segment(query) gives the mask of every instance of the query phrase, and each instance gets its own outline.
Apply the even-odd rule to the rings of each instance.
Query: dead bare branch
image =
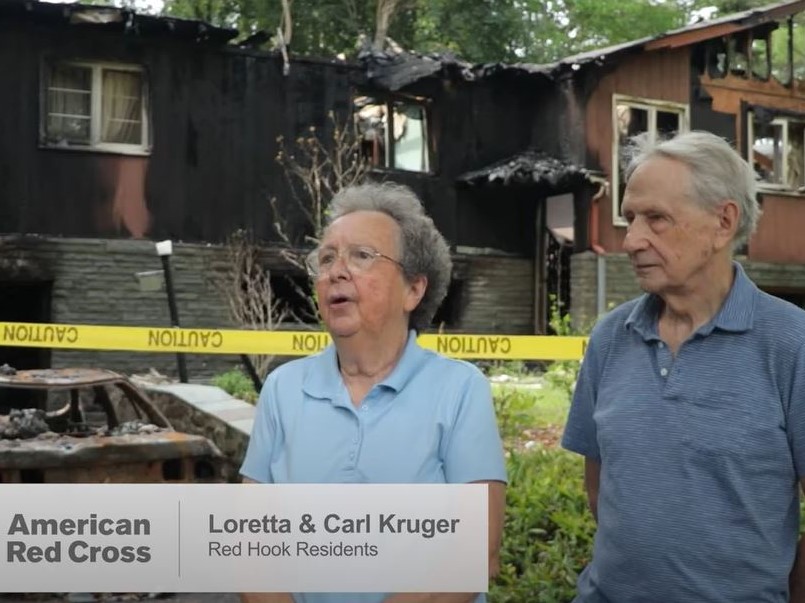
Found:
[[[269,271],[265,269],[261,260],[261,249],[246,231],[239,230],[230,237],[226,245],[226,262],[225,271],[213,278],[213,283],[225,300],[231,318],[240,328],[264,331],[273,331],[281,324],[293,317],[286,304],[275,296],[271,284],[271,276]],[[273,359],[271,355],[252,355],[250,358],[259,375],[264,378]]]

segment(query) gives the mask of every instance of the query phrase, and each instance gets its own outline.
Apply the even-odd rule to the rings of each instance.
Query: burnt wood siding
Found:
[[[168,38],[146,38],[79,27],[34,25],[0,22],[0,70],[6,77],[0,100],[0,232],[34,233],[86,237],[170,237],[190,241],[221,241],[238,228],[250,228],[267,240],[273,236],[267,198],[275,194],[282,202],[288,199],[286,180],[275,162],[278,135],[291,141],[311,127],[325,127],[330,109],[343,114],[349,106],[354,66],[295,61],[288,77],[282,75],[281,61],[271,56],[250,54]],[[55,58],[138,64],[147,69],[153,150],[151,157],[137,158],[92,152],[38,148],[41,62]],[[299,218],[291,203],[284,204],[283,213],[291,219]]]
[[[558,90],[541,79],[499,76],[478,82],[428,80],[409,86],[404,93],[430,98],[431,135],[435,137],[436,155],[431,175],[389,171],[384,177],[407,184],[420,194],[434,220],[448,240],[453,244],[496,249],[534,258],[536,206],[543,201],[537,189],[492,184],[470,187],[455,180],[464,173],[482,168],[529,148],[535,148],[561,158],[561,133],[555,124],[564,110]]]
[[[264,241],[276,241],[268,199],[276,195],[285,221],[301,235],[304,221],[289,192],[287,181],[276,159],[279,135],[289,142],[315,128],[327,136],[331,111],[344,120],[349,114],[353,89],[371,90],[359,65],[303,59],[293,60],[289,76],[283,76],[281,58],[266,54],[203,44],[165,36],[140,36],[85,26],[7,21],[0,23],[0,68],[8,79],[0,95],[0,233],[40,234],[71,237],[173,239],[192,242],[222,242],[236,229],[248,228]],[[457,185],[456,178],[531,147],[562,158],[562,131],[555,126],[565,109],[556,86],[543,77],[501,75],[473,82],[448,77],[423,79],[402,92],[429,97],[429,118],[435,149],[432,174],[379,170],[373,177],[407,183],[420,195],[436,223],[452,244],[492,248],[532,258],[535,245],[534,216],[540,195],[509,187],[485,186],[475,190]],[[40,74],[43,63],[50,59],[114,62],[143,65],[148,79],[152,152],[148,158],[39,147]]]

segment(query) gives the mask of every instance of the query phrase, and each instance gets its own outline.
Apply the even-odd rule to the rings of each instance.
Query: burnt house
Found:
[[[357,62],[295,58],[230,44],[237,32],[193,21],[142,15],[123,9],[75,4],[55,5],[26,0],[0,2],[0,66],[8,78],[0,94],[0,321],[139,325],[169,325],[165,293],[139,290],[135,274],[160,269],[153,242],[170,237],[174,242],[173,266],[183,327],[228,327],[232,319],[210,276],[226,269],[224,242],[238,229],[247,229],[266,246],[265,261],[280,294],[291,291],[284,278],[304,286],[306,278],[280,258],[270,197],[298,240],[306,230],[299,209],[291,201],[288,179],[275,160],[281,143],[333,128],[330,115],[357,126],[365,153],[374,163],[372,178],[401,181],[416,190],[452,246],[456,265],[453,286],[433,326],[450,331],[520,333],[545,332],[549,292],[568,298],[570,250],[586,228],[582,210],[600,187],[600,176],[569,160],[564,125],[579,122],[552,76],[539,66],[470,66],[452,57],[368,56]],[[135,372],[152,366],[172,373],[171,355],[0,348],[0,360],[21,368],[86,364]],[[209,375],[237,358],[190,356],[190,376]]]
[[[553,74],[571,68],[573,96],[581,114],[581,126],[572,133],[587,154],[582,165],[606,174],[608,188],[593,197],[587,209],[588,223],[585,246],[588,251],[572,257],[572,309],[581,323],[587,323],[610,306],[638,293],[628,262],[621,249],[626,224],[619,212],[623,187],[621,152],[629,137],[646,131],[653,138],[691,129],[712,131],[730,141],[756,169],[762,214],[756,234],[737,255],[751,277],[765,290],[805,307],[805,247],[801,234],[805,216],[805,1],[777,4],[701,22],[666,34],[566,58],[553,67]]]

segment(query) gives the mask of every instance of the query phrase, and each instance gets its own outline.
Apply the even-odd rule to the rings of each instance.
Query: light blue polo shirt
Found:
[[[484,480],[506,481],[505,463],[488,381],[478,369],[469,363],[444,357],[422,348],[417,344],[415,331],[411,331],[404,351],[397,365],[387,378],[373,387],[359,407],[353,406],[339,370],[335,348],[331,345],[319,354],[292,361],[279,367],[269,375],[261,392],[250,443],[240,472],[245,476],[263,483],[462,483]],[[388,595],[372,593],[294,595],[297,603],[380,603]],[[486,601],[482,594],[476,601]]]
[[[579,578],[577,603],[781,603],[788,600],[788,577],[794,558],[798,534],[798,478],[805,475],[805,311],[758,290],[736,262],[734,284],[720,311],[681,346],[675,359],[657,334],[660,299],[647,294],[614,310],[596,325],[583,363],[562,443],[565,448],[601,462],[598,521],[592,560]]]

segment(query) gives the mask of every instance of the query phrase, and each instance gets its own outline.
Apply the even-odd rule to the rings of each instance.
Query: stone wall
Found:
[[[14,265],[31,267],[28,276],[52,280],[51,307],[51,321],[57,323],[132,326],[169,326],[170,322],[166,291],[140,292],[135,273],[162,269],[153,241],[121,240],[26,238],[18,242],[4,243],[3,252],[7,264],[9,256],[15,257]],[[225,262],[223,248],[214,246],[175,244],[171,262],[180,324],[185,327],[231,328],[232,324],[222,296],[214,285],[215,274],[221,275]],[[176,356],[171,353],[149,353],[66,350],[53,349],[52,367],[81,366],[106,368],[130,374],[144,372],[151,368],[172,376],[176,374]],[[186,355],[190,380],[202,380],[238,364],[238,357],[226,355]]]
[[[571,313],[575,325],[583,328],[593,323],[596,317],[597,294],[596,265],[596,254],[591,251],[573,255],[571,259]],[[738,257],[750,278],[762,289],[805,293],[805,266],[797,264],[787,264],[750,261],[743,257]],[[608,254],[604,256],[606,264],[606,308],[610,309],[641,294],[627,254]]]
[[[10,237],[0,240],[0,281],[44,280],[52,283],[49,321],[62,324],[92,324],[118,326],[170,326],[166,291],[140,291],[136,273],[161,270],[162,266],[153,242],[140,240]],[[508,256],[462,254],[457,260],[457,276],[463,284],[455,331],[474,333],[534,333],[534,273],[532,260]],[[183,327],[210,328],[234,328],[217,283],[226,269],[226,250],[220,246],[175,243],[171,263],[180,322]],[[177,376],[176,354],[54,349],[51,356],[51,367],[81,366],[106,368],[127,374],[141,374],[153,369],[172,378]],[[205,382],[212,376],[237,366],[241,360],[236,355],[188,354],[186,359],[190,381]],[[266,252],[267,266],[277,269],[276,253]],[[0,315],[0,321],[10,319]]]
[[[244,457],[249,440],[255,410],[254,406],[233,397],[216,387],[192,384],[153,384],[134,378],[134,382],[146,392],[154,405],[162,411],[177,431],[204,436],[213,442],[227,459],[224,468],[226,481],[239,481],[238,471]]]
[[[456,274],[464,281],[459,327],[461,331],[469,333],[487,333],[530,334],[534,332],[534,272],[533,261],[529,259],[503,256],[479,255],[475,256],[463,256]]]
[[[597,286],[597,255],[593,252],[589,251],[573,255],[571,259],[571,315],[575,326],[586,331],[597,319],[597,301],[598,297]],[[604,258],[606,287],[605,308],[610,309],[640,294],[640,290],[635,279],[628,257],[624,254],[606,254]]]

